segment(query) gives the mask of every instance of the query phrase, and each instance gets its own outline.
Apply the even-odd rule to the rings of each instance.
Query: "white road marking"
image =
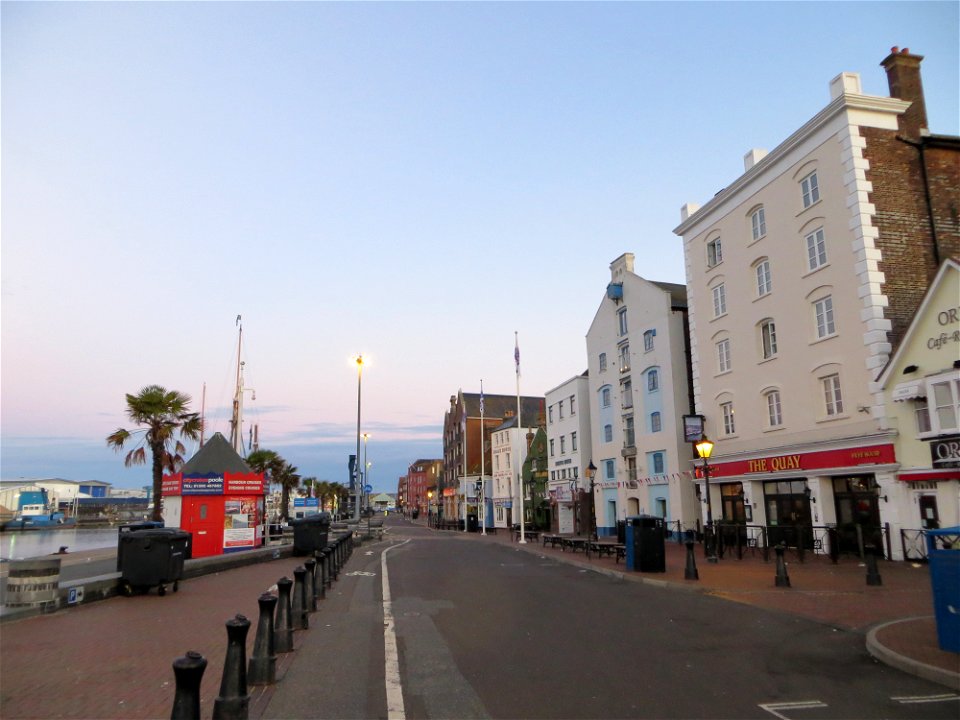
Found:
[[[348,576],[364,576],[375,577],[377,573],[362,571],[354,571],[345,574]]]
[[[918,704],[923,703],[946,702],[960,700],[960,695],[954,694],[938,694],[940,695],[922,696],[891,697],[891,699],[902,704]]]
[[[393,545],[385,549],[381,556],[382,584],[384,625],[385,663],[385,680],[388,720],[405,720],[405,713],[399,664],[398,652],[388,575],[387,560],[387,553],[394,548],[407,543],[409,539],[398,545]]]
[[[777,703],[759,704],[760,708],[770,713],[781,720],[790,720],[786,716],[777,711],[799,710],[829,707],[828,705],[818,700],[810,700],[808,701],[800,701]]]

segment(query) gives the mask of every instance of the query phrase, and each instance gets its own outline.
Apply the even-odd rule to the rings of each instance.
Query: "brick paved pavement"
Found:
[[[4,718],[169,718],[174,691],[172,660],[193,649],[209,660],[202,687],[202,717],[210,717],[219,688],[226,647],[225,622],[238,612],[252,620],[248,643],[248,655],[252,649],[258,614],[257,598],[283,576],[291,577],[301,559],[284,558],[182,581],[179,593],[115,598],[53,613],[6,622],[0,628],[0,714]],[[883,586],[870,588],[865,581],[865,568],[847,558],[836,564],[808,555],[808,563],[789,562],[790,588],[775,588],[775,564],[758,559],[725,559],[712,566],[697,554],[700,581],[684,581],[685,549],[679,544],[667,543],[667,573],[633,573],[610,557],[590,558],[531,542],[516,549],[545,555],[634,581],[662,583],[801,616],[862,634],[879,623],[917,617],[926,618],[887,626],[875,633],[884,646],[913,660],[957,673],[958,656],[938,650],[936,642],[928,568],[918,564],[880,562]],[[250,717],[262,716],[273,691],[253,688]],[[502,531],[496,535],[460,534],[465,542],[514,542]],[[280,680],[297,655],[278,656],[278,676]]]

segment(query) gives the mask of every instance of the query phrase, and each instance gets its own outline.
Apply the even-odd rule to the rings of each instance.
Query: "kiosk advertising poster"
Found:
[[[251,496],[226,496],[224,500],[224,534],[223,543],[224,553],[228,552],[256,547],[263,509],[262,498]]]

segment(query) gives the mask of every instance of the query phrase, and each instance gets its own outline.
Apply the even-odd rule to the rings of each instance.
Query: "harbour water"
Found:
[[[48,555],[56,553],[65,545],[68,553],[103,548],[116,548],[118,543],[118,528],[81,528],[6,532],[0,533],[0,560],[18,560]]]

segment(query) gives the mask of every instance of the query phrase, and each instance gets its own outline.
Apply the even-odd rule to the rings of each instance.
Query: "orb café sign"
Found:
[[[892,443],[867,447],[800,453],[783,454],[738,461],[710,463],[711,478],[755,474],[764,474],[852,467],[863,465],[875,465],[895,463],[895,450]]]

